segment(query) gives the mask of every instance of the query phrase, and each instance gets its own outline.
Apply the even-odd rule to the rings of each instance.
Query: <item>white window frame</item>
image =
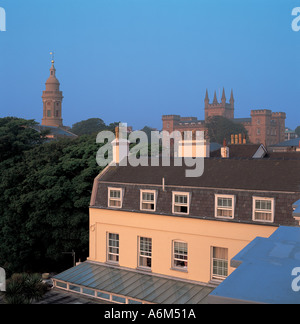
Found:
[[[228,277],[229,273],[229,252],[228,248],[221,247],[215,246],[211,246],[211,280],[214,281],[222,281]],[[223,275],[217,274],[214,273],[214,262],[215,260],[223,262],[227,262],[227,276]],[[227,251],[227,260],[225,259],[214,258],[214,248],[219,248],[228,250]]]
[[[236,197],[235,195],[215,194],[215,216],[216,218],[229,219],[234,219],[235,215],[235,205]],[[218,198],[232,199],[232,206],[231,208],[221,207],[218,206]],[[218,216],[218,209],[227,210],[232,210],[232,215],[231,217],[223,216]]]
[[[138,239],[138,268],[149,270],[151,270],[152,266],[152,245],[153,246],[152,242],[152,238],[143,236],[139,236]],[[146,239],[151,240],[151,251],[142,251],[141,248],[141,239]],[[142,266],[140,260],[141,258],[150,259],[151,265],[151,266],[143,265]]]
[[[155,190],[147,190],[141,189],[140,192],[140,210],[143,211],[149,211],[154,212],[156,211],[157,195],[157,191]],[[143,200],[143,193],[149,193],[154,195],[154,200],[153,202],[151,201]],[[147,209],[143,208],[143,203],[146,204],[148,203],[149,204],[153,203],[154,204],[154,209]]]
[[[185,215],[189,215],[190,207],[190,202],[191,198],[190,197],[190,193],[188,192],[172,192],[172,213],[174,214]],[[178,195],[182,196],[186,196],[187,198],[187,204],[175,203],[175,196],[179,196]],[[186,213],[182,212],[176,212],[175,210],[175,206],[185,206],[187,207],[187,211]]]
[[[107,261],[108,263],[119,264],[120,256],[120,235],[118,233],[108,232],[107,233],[107,249],[106,254],[107,252]],[[112,245],[111,246],[109,242],[110,240],[110,234],[114,235],[118,235],[118,247],[116,247]],[[110,252],[110,248],[117,248],[118,252],[119,253],[116,253]],[[110,255],[115,256],[117,256],[118,261],[112,260],[110,260]]]
[[[118,188],[108,187],[108,207],[113,208],[118,208],[118,209],[122,208],[123,200],[123,190],[124,192],[123,188]],[[120,193],[120,198],[111,198],[110,195],[111,191],[119,191]],[[112,206],[110,203],[111,200],[116,201],[120,201],[120,206]]]
[[[188,243],[184,241],[178,240],[173,240],[172,243],[172,265],[171,269],[176,270],[183,271],[187,272],[188,268]],[[177,243],[186,244],[186,248],[187,252],[186,256],[186,260],[182,258],[176,258],[175,255],[175,243]],[[186,262],[186,265],[182,267],[181,266],[177,266],[175,265],[175,261],[179,261]],[[179,254],[178,252],[177,254]]]
[[[261,197],[253,196],[252,213],[252,220],[256,222],[271,223],[275,222],[274,221],[275,209],[275,199],[273,198]],[[257,219],[255,218],[256,206],[255,207],[257,199],[258,200],[267,201],[271,201],[271,213],[270,211],[271,216],[271,220],[263,220]],[[266,212],[266,210],[260,210],[258,211],[265,212]]]

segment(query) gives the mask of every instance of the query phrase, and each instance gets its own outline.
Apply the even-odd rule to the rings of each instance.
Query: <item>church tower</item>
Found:
[[[210,105],[209,101],[208,92],[206,89],[206,94],[204,102],[205,102],[205,118],[206,122],[209,117],[218,116],[222,116],[229,119],[234,119],[234,102],[233,91],[231,91],[231,95],[229,103],[226,102],[226,99],[225,90],[223,87],[221,102],[218,102],[216,91],[215,90],[213,102]]]
[[[56,70],[54,66],[54,58],[52,58],[52,65],[50,69],[50,76],[46,82],[46,88],[43,92],[42,98],[43,102],[43,114],[42,125],[45,126],[63,127],[62,112],[62,102],[63,98],[62,91],[59,90],[60,84],[56,76]]]

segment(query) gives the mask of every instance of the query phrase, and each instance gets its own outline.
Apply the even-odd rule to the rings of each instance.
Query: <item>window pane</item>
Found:
[[[57,281],[56,284],[57,287],[66,288],[67,288],[67,284],[62,282]]]
[[[152,247],[152,239],[150,238],[140,237],[140,251],[139,266],[152,268],[151,267]]]
[[[214,258],[223,259],[227,259],[228,257],[228,249],[225,248],[215,247],[213,249],[213,256]]]
[[[154,203],[142,203],[142,209],[147,210],[154,210]]]
[[[99,292],[97,292],[97,297],[108,300],[110,299],[110,295],[105,293]]]
[[[147,267],[151,268],[151,258],[149,257],[143,257],[141,256],[139,260],[140,263],[138,264],[142,267]]]
[[[175,195],[175,203],[183,204],[187,204],[187,196],[185,195]]]
[[[271,211],[272,207],[272,205],[271,200],[256,200],[255,203],[255,208],[261,210],[267,210]]]
[[[220,198],[219,196],[218,201],[218,206],[221,207],[232,207],[232,198]]]
[[[112,300],[116,302],[123,303],[125,304],[126,303],[126,299],[125,298],[113,295],[112,296]]]
[[[110,261],[119,262],[119,234],[109,233],[108,246],[108,260]]]
[[[108,260],[111,261],[115,262],[119,262],[119,256],[117,255],[109,254]]]
[[[174,242],[174,249],[175,253],[187,253],[187,243],[181,242]]]
[[[175,206],[174,209],[175,212],[178,213],[186,213],[186,214],[188,213],[188,209],[187,206]]]
[[[110,197],[113,198],[120,198],[120,190],[110,190]]]
[[[130,299],[128,299],[128,304],[142,304],[142,302]]]
[[[227,248],[213,247],[213,252],[212,269],[212,273],[213,277],[217,278],[221,277],[221,278],[229,276],[228,275],[228,250]]]
[[[232,217],[232,210],[230,209],[218,209],[217,212],[217,216],[224,217]]]
[[[144,252],[146,251],[147,252],[151,252],[152,248],[152,239],[150,238],[140,237],[140,250]]]
[[[71,285],[70,284],[69,289],[73,291],[80,292],[80,287],[78,286]]]
[[[174,267],[186,268],[187,266],[188,255],[187,248],[187,243],[181,242],[174,242],[174,253],[173,257]]]
[[[255,219],[258,220],[268,221],[272,221],[272,215],[271,213],[263,212],[255,212]]]
[[[121,207],[121,201],[120,200],[116,200],[110,199],[110,204],[109,202],[110,207]]]
[[[152,193],[143,192],[142,195],[143,202],[144,201],[154,201],[154,194]]]
[[[83,288],[82,293],[93,296],[95,295],[95,292],[92,290],[91,289]]]

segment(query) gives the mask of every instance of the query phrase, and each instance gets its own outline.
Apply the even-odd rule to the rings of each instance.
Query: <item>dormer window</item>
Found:
[[[122,208],[123,193],[123,189],[121,188],[108,188],[108,207],[118,208]]]
[[[218,218],[234,219],[235,201],[235,196],[233,195],[221,195],[217,194],[216,196],[215,194],[215,217]]]
[[[253,197],[253,221],[270,222],[274,222],[274,198]]]
[[[186,192],[173,192],[172,207],[172,213],[177,214],[184,214],[188,215],[189,214],[190,198],[190,194]]]
[[[149,211],[155,211],[156,209],[157,192],[154,190],[141,190],[140,193],[140,210]]]

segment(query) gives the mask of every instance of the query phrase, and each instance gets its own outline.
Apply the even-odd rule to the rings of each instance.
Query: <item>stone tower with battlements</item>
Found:
[[[221,102],[218,102],[216,92],[216,90],[214,94],[214,98],[212,103],[209,103],[209,99],[208,92],[206,89],[206,94],[204,102],[205,102],[205,120],[206,120],[210,117],[217,116],[221,116],[230,119],[234,119],[234,101],[233,92],[231,89],[231,95],[229,103],[226,102],[226,97],[224,88],[223,87],[222,99],[221,97]]]

